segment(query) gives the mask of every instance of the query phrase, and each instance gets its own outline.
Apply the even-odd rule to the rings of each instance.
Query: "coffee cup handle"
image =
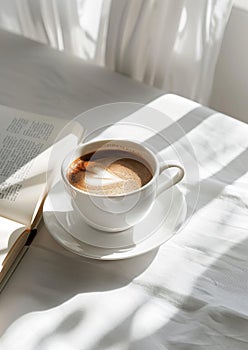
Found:
[[[175,161],[165,161],[160,164],[159,175],[164,171],[167,169],[171,168],[175,168],[179,169],[177,171],[169,180],[165,181],[158,185],[157,191],[157,195],[161,194],[161,193],[180,182],[184,176],[184,174],[185,172],[183,167]]]

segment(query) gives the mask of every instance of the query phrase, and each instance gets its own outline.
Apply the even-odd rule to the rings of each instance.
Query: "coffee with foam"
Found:
[[[129,152],[116,149],[112,149],[110,150],[100,150],[82,156],[73,161],[68,168],[67,176],[70,183],[75,187],[86,192],[101,195],[109,195],[111,196],[124,194],[132,192],[140,188],[149,182],[152,178],[152,173],[146,164],[145,160],[138,156]]]

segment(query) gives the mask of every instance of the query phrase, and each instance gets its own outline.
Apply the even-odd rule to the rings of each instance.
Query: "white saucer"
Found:
[[[129,258],[142,254],[158,247],[170,238],[176,233],[185,219],[187,208],[184,196],[176,186],[166,191],[157,198],[152,209],[145,219],[131,229],[117,233],[112,233],[99,231],[87,225],[76,211],[72,207],[70,198],[64,189],[63,185],[60,181],[52,188],[47,197],[43,209],[43,214],[45,225],[55,240],[63,246],[73,252],[79,255],[95,259],[106,260],[113,260]]]

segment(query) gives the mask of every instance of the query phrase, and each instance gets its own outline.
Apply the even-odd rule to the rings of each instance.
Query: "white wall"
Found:
[[[217,65],[210,104],[212,108],[247,122],[248,124],[248,0],[237,0],[231,14],[226,30],[223,41],[220,54]]]

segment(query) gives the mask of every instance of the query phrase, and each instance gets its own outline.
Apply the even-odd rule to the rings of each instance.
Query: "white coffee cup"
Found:
[[[148,213],[151,209],[157,196],[162,192],[181,181],[184,175],[184,170],[182,166],[175,161],[159,161],[157,157],[152,151],[142,144],[133,141],[117,139],[119,140],[103,140],[90,142],[80,145],[73,151],[66,156],[62,164],[61,169],[62,178],[66,189],[71,198],[72,204],[82,216],[85,222],[91,226],[99,230],[111,232],[117,232],[125,230],[139,223]],[[121,194],[108,196],[108,195],[97,194],[82,190],[75,187],[69,182],[67,174],[70,164],[79,157],[97,151],[106,149],[111,150],[120,150],[128,152],[144,160],[152,174],[152,179],[142,187],[132,192]],[[177,168],[176,174],[158,184],[159,175],[168,168]]]

